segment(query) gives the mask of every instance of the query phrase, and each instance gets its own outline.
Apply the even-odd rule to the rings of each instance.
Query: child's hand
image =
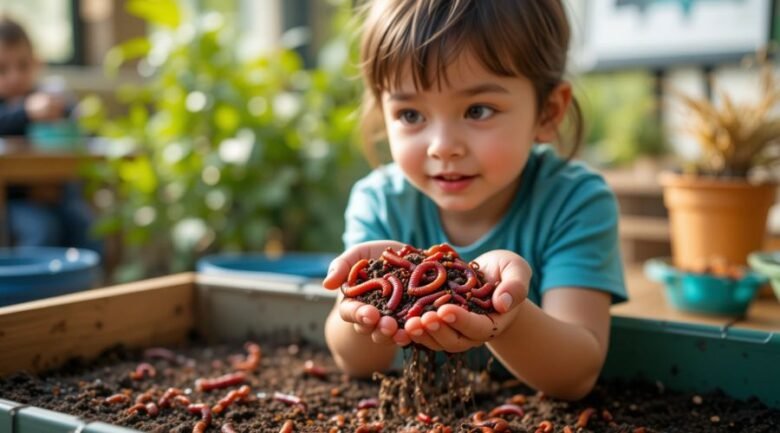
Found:
[[[487,281],[500,281],[492,296],[493,306],[499,314],[484,315],[470,312],[455,304],[445,304],[436,311],[427,312],[420,317],[410,318],[405,324],[406,334],[415,342],[426,346],[433,350],[457,353],[479,346],[501,334],[514,320],[518,310],[516,306],[526,299],[528,288],[532,273],[530,267],[524,259],[511,251],[503,250],[495,250],[482,255],[475,260],[479,265]]]
[[[352,323],[355,331],[361,334],[370,334],[374,342],[381,344],[391,344],[406,345],[411,341],[403,329],[399,329],[397,321],[393,317],[382,316],[379,310],[375,307],[350,298],[345,298],[339,304],[339,313],[342,320]],[[331,262],[328,274],[323,282],[323,286],[328,289],[339,289],[346,281],[350,270],[355,263],[362,259],[370,259],[380,256],[389,246],[396,250],[404,245],[393,241],[372,241],[357,245],[347,250]]]
[[[24,106],[28,117],[33,121],[53,121],[63,118],[65,113],[65,104],[61,97],[45,93],[37,92],[26,98]]]

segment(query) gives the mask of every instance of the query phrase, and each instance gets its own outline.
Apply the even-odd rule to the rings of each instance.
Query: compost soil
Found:
[[[153,417],[145,410],[130,411],[139,396],[146,395],[145,404],[157,402],[169,388],[179,388],[187,401],[215,406],[221,398],[247,384],[251,391],[235,401],[219,414],[213,414],[206,432],[266,432],[367,432],[490,432],[489,428],[478,427],[472,415],[478,411],[488,412],[510,401],[524,410],[523,416],[503,415],[511,432],[544,432],[548,421],[552,427],[548,432],[687,432],[777,432],[780,427],[780,411],[768,408],[756,399],[741,401],[730,398],[719,392],[701,394],[679,393],[668,390],[662,384],[642,381],[600,381],[588,397],[576,402],[565,402],[539,394],[513,380],[497,380],[484,371],[467,375],[469,399],[438,418],[429,415],[389,410],[380,400],[380,380],[354,380],[340,373],[327,351],[304,344],[272,345],[261,340],[262,355],[256,369],[246,369],[244,381],[222,389],[199,391],[195,381],[200,378],[212,378],[235,373],[237,366],[246,364],[249,357],[246,346],[221,346],[194,345],[171,349],[177,356],[165,358],[116,347],[105,352],[92,362],[70,361],[60,369],[37,375],[22,372],[0,379],[0,398],[74,415],[86,420],[101,421],[147,432],[190,433],[203,416],[177,403],[161,407]],[[142,362],[154,366],[153,378],[147,368],[137,381],[130,376]],[[108,398],[119,394],[125,395],[124,401],[110,404]],[[590,414],[584,428],[577,425],[586,414]]]

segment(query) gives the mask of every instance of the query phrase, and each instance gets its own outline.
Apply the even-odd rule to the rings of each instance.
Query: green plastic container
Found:
[[[719,326],[618,317],[613,317],[609,351],[602,375],[608,378],[640,378],[653,382],[658,382],[668,389],[693,392],[704,392],[720,389],[734,398],[744,399],[754,396],[770,406],[780,409],[780,374],[776,371],[780,361],[780,333],[744,329],[731,326]]]
[[[748,262],[753,269],[763,274],[769,278],[771,285],[778,300],[780,301],[780,251],[774,252],[756,252],[749,255]]]
[[[761,286],[767,282],[767,278],[757,272],[747,271],[741,279],[736,279],[705,274],[686,272],[681,271],[672,266],[668,258],[661,259],[650,259],[645,264],[645,272],[648,278],[664,285],[666,298],[671,305],[679,310],[706,314],[740,316],[744,314]]]

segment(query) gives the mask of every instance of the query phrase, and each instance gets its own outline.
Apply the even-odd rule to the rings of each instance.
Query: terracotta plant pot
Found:
[[[676,267],[689,270],[702,269],[714,263],[746,264],[749,253],[761,249],[765,238],[768,212],[775,200],[776,184],[752,184],[743,180],[727,180],[691,175],[662,173],[659,180],[664,189],[664,202],[669,212],[673,262]]]

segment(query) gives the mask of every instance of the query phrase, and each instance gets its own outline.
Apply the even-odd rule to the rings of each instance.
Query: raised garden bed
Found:
[[[0,431],[19,433],[46,432],[121,432],[126,430],[191,432],[202,415],[178,406],[161,408],[153,418],[145,409],[127,413],[141,394],[157,387],[148,402],[158,402],[168,387],[193,390],[187,396],[191,403],[202,402],[212,406],[242,383],[219,390],[200,392],[195,386],[195,379],[235,373],[234,361],[245,360],[250,353],[242,344],[249,339],[259,342],[263,352],[258,369],[245,372],[244,383],[252,390],[213,418],[206,432],[218,430],[229,421],[236,432],[279,432],[287,422],[296,431],[370,431],[381,423],[384,431],[438,431],[419,414],[385,414],[369,400],[378,396],[377,382],[348,380],[337,371],[327,353],[321,349],[323,320],[333,302],[332,294],[315,285],[261,282],[219,277],[202,278],[187,274],[0,309]],[[644,432],[657,431],[696,432],[775,431],[780,423],[780,412],[755,399],[741,401],[720,393],[703,392],[719,384],[716,376],[708,385],[685,393],[673,392],[669,383],[654,380],[630,381],[621,380],[617,368],[608,368],[605,380],[583,401],[570,404],[541,396],[515,382],[502,379],[480,380],[474,385],[475,399],[459,419],[448,422],[453,431],[490,431],[474,428],[472,414],[480,409],[487,412],[510,400],[520,405],[524,416],[503,415],[511,432],[535,431],[550,420],[553,432],[570,431]],[[166,347],[174,350],[181,361],[145,356],[143,348]],[[154,366],[155,376],[132,380],[129,375],[142,361]],[[125,392],[128,401],[106,405],[107,398]],[[614,333],[621,344],[626,344],[627,327]],[[75,355],[85,358],[87,363],[64,363]],[[584,416],[590,413],[585,428],[575,427]],[[193,345],[193,333],[204,339]],[[611,353],[609,367],[620,353]],[[677,368],[687,372],[684,359]],[[291,397],[300,398],[305,407]]]

